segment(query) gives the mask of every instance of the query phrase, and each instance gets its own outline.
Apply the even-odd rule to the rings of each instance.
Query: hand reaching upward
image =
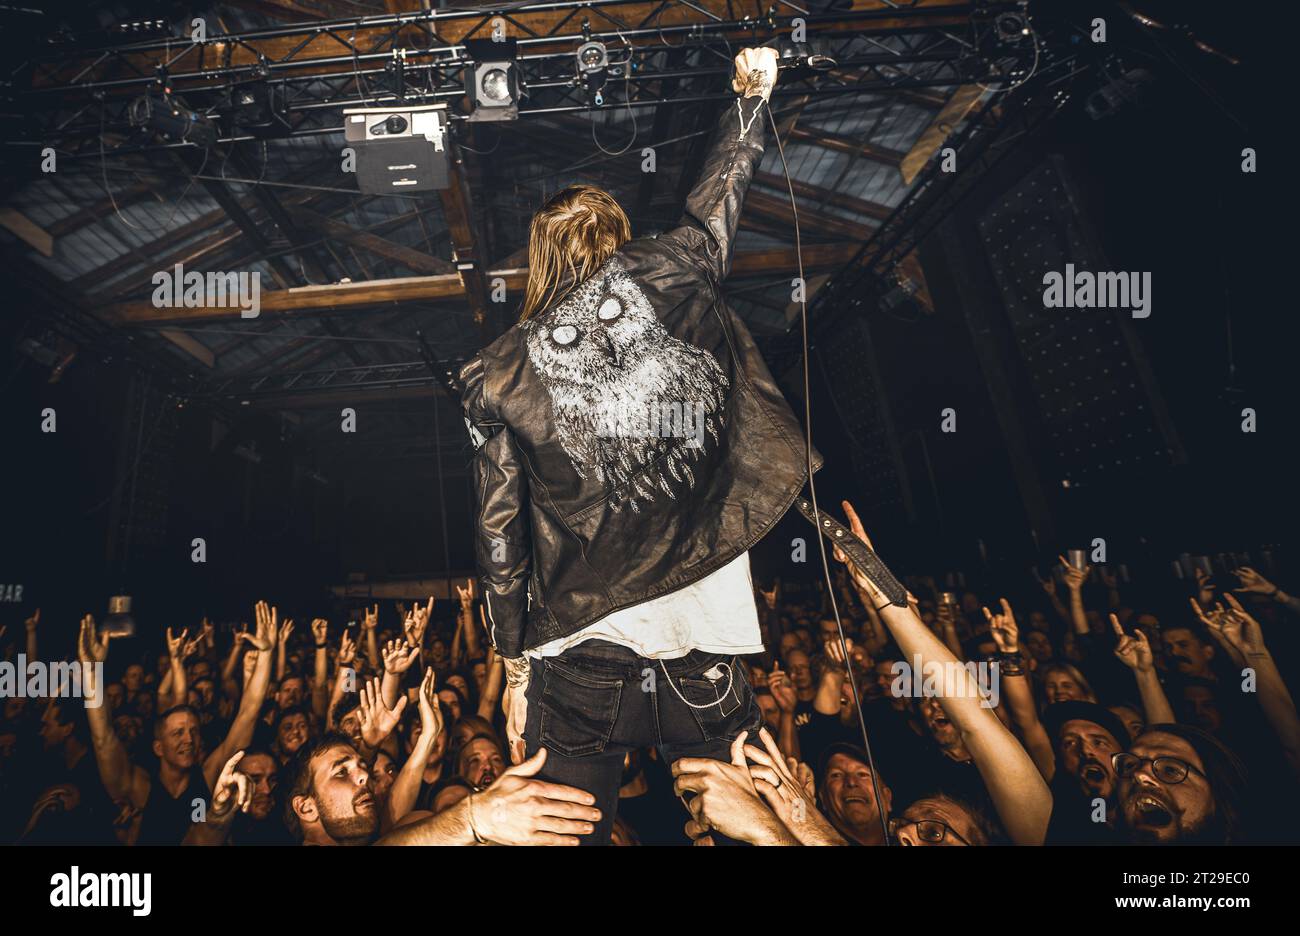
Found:
[[[96,626],[92,615],[85,615],[81,621],[78,645],[78,652],[79,660],[84,663],[102,663],[107,659],[109,642],[112,634],[104,633],[102,641],[96,636]]]
[[[399,676],[406,672],[418,658],[418,649],[407,644],[403,641],[389,640],[383,652],[383,662],[385,670]]]
[[[994,640],[1000,652],[1010,654],[1018,653],[1018,627],[1011,607],[1005,598],[1001,598],[1000,603],[1002,610],[999,614],[992,614],[988,608],[984,607],[983,612],[988,623]]]
[[[1126,634],[1116,614],[1110,613],[1109,618],[1115,633],[1119,639],[1114,650],[1116,657],[1130,669],[1137,673],[1151,673],[1154,669],[1154,656],[1146,636],[1139,628],[1132,637]]]
[[[396,727],[408,703],[407,696],[400,696],[392,709],[387,708],[383,700],[378,678],[372,678],[363,685],[360,694],[360,703],[361,733],[363,742],[373,749],[378,747]]]

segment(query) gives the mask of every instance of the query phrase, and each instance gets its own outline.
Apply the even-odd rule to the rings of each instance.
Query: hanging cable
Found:
[[[809,364],[809,352],[806,289],[800,288],[800,299],[802,342],[802,376],[804,403],[805,456],[811,502],[825,585],[836,624],[838,639],[861,731],[863,745],[871,772],[873,793],[881,823],[885,845],[890,841],[886,806],[882,798],[877,772],[865,722],[865,716],[841,619],[821,528],[812,461],[812,439]],[[799,280],[801,287],[805,284],[802,259],[801,238],[795,194],[778,127],[769,106],[767,112],[777,146],[788,189],[793,218]]]

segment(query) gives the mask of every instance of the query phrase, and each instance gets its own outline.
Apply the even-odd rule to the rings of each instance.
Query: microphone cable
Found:
[[[802,259],[801,236],[795,194],[778,127],[770,107],[764,101],[786,181],[793,216],[796,253],[799,281],[801,327],[802,331],[802,379],[804,400],[805,452],[809,489],[824,580],[836,624],[838,639],[861,731],[863,746],[871,773],[873,793],[886,845],[890,844],[889,825],[886,806],[882,798],[879,780],[869,739],[861,700],[835,595],[824,539],[821,533],[821,517],[818,505],[812,463],[812,443],[809,359],[808,321],[806,301],[806,284]]]

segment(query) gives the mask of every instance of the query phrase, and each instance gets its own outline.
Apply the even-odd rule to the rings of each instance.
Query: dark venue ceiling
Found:
[[[34,44],[16,100],[27,118],[11,126],[4,162],[13,182],[5,234],[12,271],[59,304],[64,327],[148,362],[180,395],[227,410],[245,405],[284,414],[293,433],[313,441],[322,470],[331,470],[338,408],[381,395],[392,430],[368,456],[399,458],[431,449],[430,402],[447,370],[507,325],[525,280],[527,221],[546,196],[575,181],[606,186],[626,206],[637,234],[655,233],[676,222],[723,100],[732,50],[788,30],[791,17],[805,16],[809,34],[836,55],[840,68],[814,81],[784,83],[774,103],[799,204],[810,298],[838,271],[865,266],[860,247],[876,240],[880,269],[892,268],[907,252],[891,222],[932,179],[935,153],[949,138],[994,133],[1005,108],[977,85],[1023,74],[1035,52],[1028,41],[999,38],[996,18],[1020,4],[866,0],[851,3],[627,2],[507,4],[497,8],[519,46],[528,91],[517,122],[453,125],[457,158],[450,191],[405,197],[361,195],[341,168],[342,107],[362,103],[445,102],[464,115],[464,40],[490,35],[493,15],[456,4],[425,12],[419,0],[245,0],[203,10],[146,4],[70,6],[65,16],[27,17]],[[790,283],[797,271],[788,195],[777,154],[771,147],[746,205],[729,294],[758,334],[781,335],[795,322]],[[177,264],[198,271],[256,270],[264,283],[260,318],[242,321],[226,309],[154,309],[151,276]],[[218,117],[222,140],[208,150],[144,136],[127,125],[126,108],[162,70],[187,106]],[[228,90],[261,61],[286,92],[291,128],[286,136],[257,139],[219,121]],[[635,64],[625,81],[611,80],[601,107],[574,84],[572,54],[587,33]],[[110,36],[103,27],[152,14],[167,22],[161,37]],[[176,39],[190,14],[206,18],[207,43]],[[42,147],[58,150],[58,172],[33,173]],[[1041,49],[1039,70],[1066,74],[1070,63]],[[461,428],[447,405],[443,441],[459,449]],[[491,281],[499,275],[509,291],[506,304],[491,303]],[[657,172],[641,172],[642,149],[654,146]],[[406,52],[400,77],[393,66],[395,49]],[[427,365],[418,331],[438,368]]]
[[[371,492],[365,511],[381,497],[442,500],[420,523],[449,525],[454,548],[468,519],[467,444],[451,379],[458,364],[513,322],[526,278],[527,221],[549,194],[577,181],[602,185],[625,206],[638,236],[676,224],[728,91],[730,60],[740,48],[788,36],[797,18],[836,66],[813,77],[784,72],[772,102],[790,172],[789,189],[776,147],[770,145],[745,203],[728,294],[792,398],[799,398],[803,341],[791,281],[799,271],[789,193],[797,199],[812,344],[894,301],[936,312],[917,246],[1072,100],[1076,114],[1104,88],[1126,95],[1120,60],[1087,39],[1090,4],[905,0],[618,0],[483,4],[421,0],[241,0],[206,6],[172,2],[71,2],[0,7],[0,44],[5,52],[0,250],[21,314],[9,320],[17,364],[53,382],[94,360],[135,373],[125,425],[105,424],[106,444],[116,444],[116,474],[84,499],[114,504],[139,543],[143,472],[168,434],[149,406],[201,413],[228,448],[256,456],[271,441],[291,449],[295,475]],[[344,107],[444,103],[451,113],[449,189],[405,196],[360,194],[353,174],[342,171]],[[491,37],[494,21],[515,41],[525,91],[516,121],[470,122],[468,41]],[[152,276],[180,264],[188,272],[256,271],[262,282],[260,315],[246,320],[229,308],[156,309]],[[1184,61],[1217,62],[1224,56],[1172,24],[1186,4],[1150,2],[1154,17],[1123,3],[1101,4],[1128,47],[1174,48],[1180,58],[1143,50],[1142,67],[1190,74]],[[178,142],[131,126],[130,105],[161,82],[216,128],[209,146]],[[272,88],[284,106],[285,123],[276,131],[252,132],[231,119],[231,91],[252,83]],[[598,40],[626,70],[609,76],[599,103],[575,76],[575,51],[585,40]],[[364,421],[364,445],[338,432],[341,407],[355,407]],[[426,571],[467,564],[446,545],[440,556],[407,563]],[[656,172],[643,171],[646,148],[653,148]],[[190,38],[197,18],[206,30],[201,42]],[[58,170],[41,171],[50,150]]]

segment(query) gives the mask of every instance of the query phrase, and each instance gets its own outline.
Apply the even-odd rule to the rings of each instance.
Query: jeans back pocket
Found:
[[[730,662],[719,663],[699,674],[683,675],[674,678],[682,697],[707,741],[730,737],[742,730],[749,717],[749,710],[752,697],[743,665],[734,657]]]
[[[600,753],[606,748],[617,720],[623,685],[622,679],[603,676],[596,676],[576,670],[553,658],[543,660],[543,684],[540,702],[540,738],[542,746],[567,756],[579,756]]]

